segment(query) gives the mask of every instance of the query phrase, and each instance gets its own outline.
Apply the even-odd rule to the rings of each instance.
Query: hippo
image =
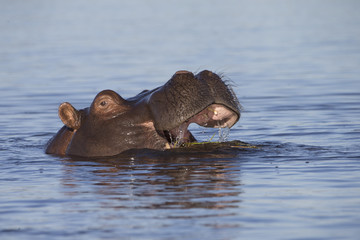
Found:
[[[230,128],[240,119],[240,104],[234,92],[228,84],[224,82],[220,76],[206,69],[196,74],[188,71],[182,70],[177,72],[164,85],[152,90],[145,90],[133,97],[125,99],[113,90],[104,90],[98,93],[89,107],[79,110],[75,109],[70,103],[64,102],[59,106],[58,115],[64,125],[47,144],[45,152],[49,154],[88,157],[99,157],[114,156],[128,150],[139,149],[145,149],[164,150],[178,147],[185,143],[196,142],[195,138],[188,129],[189,124],[194,123],[204,127],[219,128]]]

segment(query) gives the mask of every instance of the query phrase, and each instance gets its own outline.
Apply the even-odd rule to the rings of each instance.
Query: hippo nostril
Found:
[[[191,75],[191,72],[184,70],[180,70],[175,73],[176,74],[189,74],[190,73]]]

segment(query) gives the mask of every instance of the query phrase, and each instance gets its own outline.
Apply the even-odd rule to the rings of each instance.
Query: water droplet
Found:
[[[226,127],[224,128],[219,128],[219,142],[225,142],[227,141],[230,134],[230,128]]]

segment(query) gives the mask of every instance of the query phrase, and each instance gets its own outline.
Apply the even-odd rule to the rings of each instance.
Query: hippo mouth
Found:
[[[196,139],[188,129],[188,128],[191,123],[195,123],[201,126],[211,128],[230,128],[236,123],[240,116],[236,112],[225,106],[221,104],[212,104],[207,107],[188,119],[183,122],[178,126],[171,130],[165,130],[164,134],[169,144],[170,148],[180,147],[187,143],[196,142]]]

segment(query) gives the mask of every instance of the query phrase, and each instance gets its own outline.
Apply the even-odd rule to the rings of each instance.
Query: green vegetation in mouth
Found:
[[[228,148],[247,149],[258,149],[259,147],[248,143],[237,140],[232,140],[234,141],[218,142],[214,141],[196,142],[190,142],[184,143],[179,146],[181,148],[195,148],[193,149],[200,148],[204,148],[208,147],[213,148]]]

